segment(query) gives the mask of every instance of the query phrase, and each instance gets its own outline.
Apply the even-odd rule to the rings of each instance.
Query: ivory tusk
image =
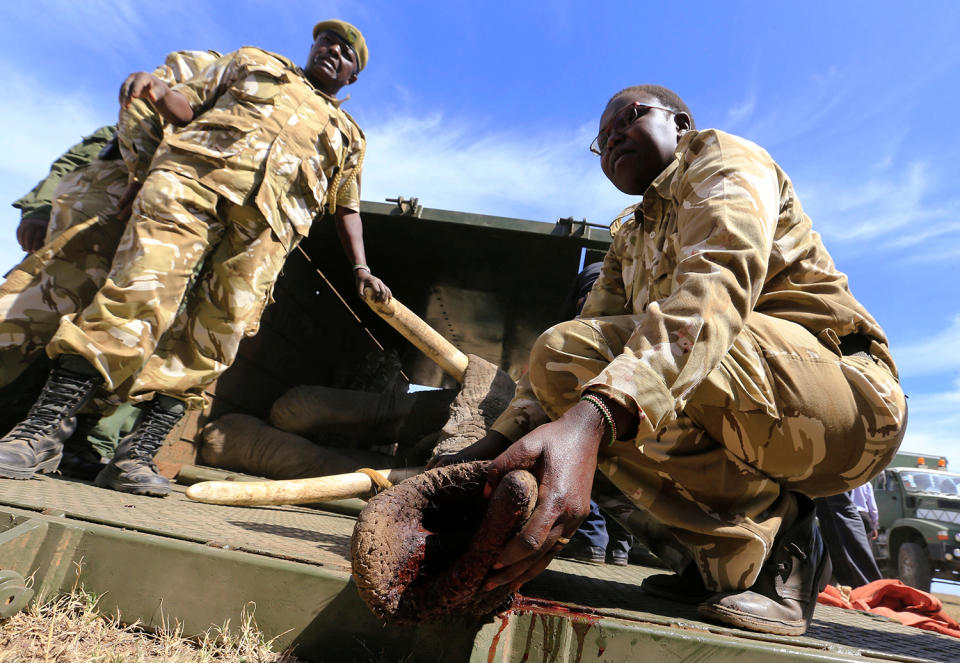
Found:
[[[185,493],[192,500],[210,504],[251,506],[256,505],[275,505],[312,503],[368,496],[374,488],[374,483],[370,476],[357,472],[344,474],[293,480],[265,481],[207,481],[191,485]],[[423,471],[423,467],[375,470],[393,485]]]
[[[379,302],[373,299],[372,289],[364,290],[364,297],[367,304],[389,324],[412,343],[446,372],[456,379],[458,383],[462,383],[468,362],[467,356],[394,297],[388,302]]]

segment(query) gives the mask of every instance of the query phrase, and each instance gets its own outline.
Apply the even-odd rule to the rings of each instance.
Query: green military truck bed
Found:
[[[236,625],[243,610],[255,607],[257,624],[280,647],[295,646],[298,656],[317,661],[574,662],[603,661],[960,661],[960,640],[915,629],[870,614],[819,606],[807,636],[796,638],[765,636],[702,622],[692,607],[649,597],[638,590],[640,579],[659,570],[641,566],[614,567],[555,560],[546,572],[525,587],[516,608],[485,625],[438,624],[415,628],[382,626],[362,604],[350,580],[349,541],[355,517],[303,507],[229,507],[200,504],[187,500],[181,485],[166,499],[126,495],[55,476],[22,481],[0,480],[0,601],[0,613],[17,609],[27,595],[21,578],[33,577],[33,591],[45,595],[70,589],[78,579],[87,591],[102,595],[100,609],[149,626],[178,619],[190,634],[228,621]]]

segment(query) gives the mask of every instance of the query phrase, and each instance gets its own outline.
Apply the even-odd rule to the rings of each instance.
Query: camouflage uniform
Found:
[[[105,376],[105,388],[137,401],[150,399],[157,392],[188,402],[193,408],[204,405],[203,387],[217,378],[233,361],[241,338],[255,334],[283,261],[320,213],[338,206],[359,210],[358,178],[364,147],[363,133],[333,98],[317,90],[288,59],[248,46],[221,58],[198,76],[173,88],[186,96],[195,110],[203,109],[191,123],[167,135],[158,148],[115,257],[114,268],[92,303],[72,320],[64,319],[48,348],[49,355],[81,354]],[[205,259],[206,265],[194,284],[194,269]]]
[[[749,142],[715,130],[687,133],[679,142],[675,159],[649,186],[635,218],[624,223],[605,259],[603,270],[578,319],[547,329],[531,352],[529,383],[493,428],[515,440],[534,411],[530,401],[537,400],[552,419],[560,416],[588,390],[602,394],[639,415],[635,438],[602,445],[598,466],[620,490],[666,525],[689,547],[708,588],[721,591],[752,587],[782,524],[795,516],[795,501],[788,490],[815,496],[834,494],[866,482],[892,458],[905,430],[906,406],[883,330],[853,297],[796,198],[790,180],[764,150]]]
[[[112,215],[130,177],[143,159],[149,159],[145,150],[155,148],[157,126],[162,130],[155,110],[141,102],[121,111],[118,127],[103,127],[92,135],[102,137],[95,151],[80,152],[77,145],[69,152],[74,170],[63,177],[55,191],[45,185],[34,190],[53,195],[45,245],[14,268],[0,287],[0,388],[11,383],[38,355],[54,334],[62,316],[74,314],[89,304],[106,279],[125,225]],[[178,51],[170,54],[154,74],[171,84],[190,77],[217,58],[214,54],[198,51]],[[116,132],[124,160],[95,160],[96,154]],[[41,209],[43,202],[36,192],[30,199],[30,210]],[[86,166],[81,163],[82,158],[92,159]],[[51,172],[64,170],[55,166]]]
[[[48,176],[40,182],[28,193],[11,204],[20,210],[22,219],[32,218],[51,219],[53,215],[52,204],[58,186],[66,175],[94,160],[97,156],[110,142],[116,134],[116,126],[104,126],[71,147],[52,164]],[[49,225],[44,241],[49,242],[54,236]]]

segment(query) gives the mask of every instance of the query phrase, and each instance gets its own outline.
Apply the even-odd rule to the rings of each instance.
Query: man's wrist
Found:
[[[582,398],[586,398],[592,402],[600,403],[609,415],[612,422],[611,428],[615,439],[610,442],[618,440],[628,439],[636,434],[638,420],[642,417],[611,397],[597,391],[589,390],[583,393]]]

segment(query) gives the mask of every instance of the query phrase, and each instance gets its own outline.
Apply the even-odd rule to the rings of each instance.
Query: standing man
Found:
[[[314,42],[303,69],[281,56],[248,46],[219,59],[193,79],[172,87],[147,72],[130,76],[120,91],[123,106],[138,98],[149,99],[164,118],[180,128],[163,138],[137,197],[108,278],[89,306],[71,319],[64,319],[46,350],[56,364],[29,417],[0,441],[0,474],[22,478],[55,468],[77,411],[100,387],[123,398],[143,403],[144,412],[133,431],[124,438],[111,464],[98,476],[97,484],[123,491],[162,495],[170,490],[165,479],[154,472],[151,458],[187,408],[204,406],[203,389],[232,364],[241,339],[254,334],[284,260],[323,212],[333,213],[344,249],[355,273],[358,294],[369,286],[380,300],[391,294],[365,263],[359,207],[359,178],[365,144],[363,134],[334,96],[346,85],[354,83],[369,57],[363,35],[349,23],[333,20],[320,22],[313,29]]]

